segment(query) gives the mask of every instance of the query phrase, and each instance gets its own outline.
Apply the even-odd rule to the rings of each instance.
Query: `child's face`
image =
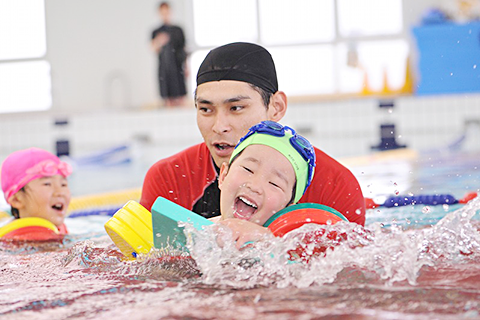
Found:
[[[231,165],[229,169],[226,164],[223,164],[221,170],[219,178],[219,186],[221,190],[220,208],[223,219],[236,218],[246,220],[257,224],[262,225],[274,214],[287,206],[292,198],[292,194],[295,183],[295,172],[290,162],[278,151],[268,146],[262,145],[250,145],[245,149]]]
[[[33,217],[43,218],[52,222],[57,226],[63,225],[64,220],[71,197],[70,191],[68,185],[67,179],[60,175],[53,175],[55,176],[41,178],[30,181],[24,188],[25,191],[20,191],[15,194],[15,201],[12,205],[18,209],[19,211],[20,218]]]

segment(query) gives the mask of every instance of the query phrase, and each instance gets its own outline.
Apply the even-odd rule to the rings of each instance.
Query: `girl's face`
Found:
[[[231,165],[229,169],[225,163],[222,167],[219,178],[219,184],[221,191],[220,207],[222,219],[235,218],[249,221],[259,225],[262,225],[274,214],[287,206],[292,198],[293,189],[295,184],[295,173],[293,167],[286,157],[276,150],[268,146],[262,145],[251,145],[246,148]]]
[[[30,181],[24,188],[24,191],[17,192],[14,197],[16,201],[11,205],[18,209],[20,218],[33,217],[43,218],[52,222],[57,226],[62,225],[71,199],[71,195],[66,178],[60,175],[56,175],[48,177],[44,177]]]

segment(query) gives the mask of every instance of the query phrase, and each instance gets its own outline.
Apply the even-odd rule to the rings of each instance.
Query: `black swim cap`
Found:
[[[218,47],[210,51],[200,66],[197,76],[197,86],[204,83],[213,81],[230,80],[241,81],[249,83],[259,87],[270,93],[274,93],[278,91],[278,84],[275,66],[272,58],[269,52],[264,48],[258,45],[250,43],[237,42]]]

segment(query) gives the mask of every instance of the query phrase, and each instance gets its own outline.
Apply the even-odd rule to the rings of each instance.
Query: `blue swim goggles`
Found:
[[[315,163],[315,151],[313,147],[309,141],[305,138],[297,133],[292,127],[284,126],[276,122],[267,120],[255,125],[249,129],[248,133],[243,137],[240,140],[237,146],[241,144],[245,140],[255,133],[259,133],[266,134],[274,136],[281,137],[285,136],[286,129],[290,132],[292,136],[289,140],[294,149],[301,155],[308,165],[308,176],[307,183],[305,189],[306,190],[311,183],[313,178]]]

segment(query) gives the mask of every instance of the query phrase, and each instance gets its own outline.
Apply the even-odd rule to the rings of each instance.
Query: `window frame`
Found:
[[[347,45],[353,43],[373,42],[399,40],[404,41],[408,47],[409,53],[411,49],[406,28],[405,11],[405,0],[400,0],[402,9],[401,16],[402,26],[400,32],[393,34],[364,35],[352,36],[344,36],[340,33],[338,7],[337,1],[333,0],[333,8],[335,17],[334,22],[334,39],[330,41],[320,41],[300,43],[282,44],[274,44],[270,45],[262,41],[260,33],[260,6],[259,2],[263,0],[256,0],[257,10],[256,9],[257,19],[257,38],[254,42],[265,47],[269,50],[281,47],[293,47],[317,45],[332,45],[334,51],[338,51],[338,45]],[[301,100],[306,97],[320,98],[342,96],[358,96],[362,93],[340,93],[340,72],[334,72],[334,79],[335,91],[330,94],[315,93],[302,95],[288,95],[296,100]],[[217,46],[199,46],[193,38],[191,49],[192,53],[199,51],[209,51]],[[196,88],[195,75],[191,79],[191,84],[192,88]],[[338,61],[339,57],[335,55],[333,63],[338,66]],[[195,14],[192,6],[191,17],[194,20]],[[285,91],[283,87],[279,89]],[[192,2],[197,0],[189,0]]]
[[[43,44],[37,54],[26,55],[26,53],[13,57],[0,58],[0,67],[15,67],[15,64],[19,64],[33,62],[40,62],[40,70],[43,63],[48,73],[48,79],[45,79],[47,82],[41,84],[40,87],[44,88],[45,91],[39,97],[43,96],[45,98],[34,108],[25,108],[18,110],[12,109],[12,107],[4,109],[0,108],[0,114],[13,114],[29,112],[38,112],[47,111],[51,109],[53,105],[52,83],[51,66],[48,60],[46,59],[48,50],[47,41],[46,5],[45,0],[41,0],[41,4],[38,5],[44,10],[39,14],[43,14],[41,23],[43,24],[42,29],[42,38]],[[16,39],[21,42],[21,36],[16,35]],[[0,105],[5,105],[5,101],[0,101]],[[20,66],[20,71],[23,66]],[[27,104],[31,106],[31,103]],[[38,0],[33,1],[38,2]]]

